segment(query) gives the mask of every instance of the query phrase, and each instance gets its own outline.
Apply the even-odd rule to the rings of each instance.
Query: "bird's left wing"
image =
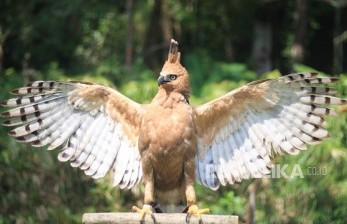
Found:
[[[141,105],[127,98],[115,90],[110,88],[90,83],[80,82],[69,82],[37,81],[11,92],[19,97],[0,102],[2,106],[16,107],[2,113],[2,116],[10,118],[2,124],[8,126],[20,126],[8,132],[10,136],[14,136],[16,140],[37,147],[48,145],[48,151],[60,146],[61,150],[58,156],[59,161],[70,161],[71,166],[84,170],[85,174],[97,178],[101,178],[110,170],[113,184],[118,185],[122,188],[126,187],[130,188],[139,182],[142,177],[142,171],[140,157],[137,145],[137,141],[140,124],[141,112]]]
[[[329,104],[344,104],[346,100],[331,96],[336,91],[324,85],[338,80],[334,78],[318,78],[316,73],[301,73],[288,75],[272,80],[257,81],[237,89],[217,99],[203,105],[194,108],[195,122],[198,138],[198,154],[196,158],[196,178],[198,182],[212,189],[216,189],[221,185],[232,184],[251,177],[260,177],[268,173],[271,166],[272,151],[280,154],[284,152],[291,154],[296,154],[301,150],[306,150],[306,144],[316,144],[329,135],[326,129],[326,124],[323,115],[335,115],[335,111],[325,106]]]

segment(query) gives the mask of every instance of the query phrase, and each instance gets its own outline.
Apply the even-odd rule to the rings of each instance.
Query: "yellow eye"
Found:
[[[176,80],[177,79],[177,75],[169,75],[169,79],[172,80]]]

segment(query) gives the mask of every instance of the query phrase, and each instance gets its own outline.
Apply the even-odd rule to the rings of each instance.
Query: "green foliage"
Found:
[[[207,54],[202,51],[197,52],[199,53],[189,54],[185,57],[185,65],[189,71],[191,82],[192,89],[195,95],[204,98],[206,98],[203,96],[214,97],[239,86],[246,83],[256,79],[256,75],[253,71],[249,70],[245,64],[236,63],[214,62]],[[222,86],[218,86],[218,88],[214,85],[220,85],[219,82],[222,82]]]
[[[241,216],[245,215],[246,202],[246,198],[243,196],[236,195],[234,191],[227,190],[223,188],[217,191],[214,191],[206,188],[199,185],[196,185],[195,187],[198,198],[199,203],[198,203],[201,208],[210,208],[213,214],[222,214],[226,215],[231,214]]]
[[[245,64],[237,63],[216,63],[213,72],[211,73],[209,81],[212,82],[219,82],[226,79],[229,79],[237,81],[243,80],[249,82],[256,79],[256,75],[255,72],[248,70],[248,69]]]

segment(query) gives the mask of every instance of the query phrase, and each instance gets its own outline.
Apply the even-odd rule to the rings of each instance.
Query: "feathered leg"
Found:
[[[190,224],[190,219],[192,215],[196,216],[199,221],[199,224],[203,224],[202,217],[201,219],[201,214],[210,212],[210,209],[198,209],[198,207],[196,204],[196,196],[195,191],[193,186],[195,177],[195,165],[194,160],[192,160],[185,163],[185,185],[186,189],[185,191],[187,203],[187,209],[186,223]]]
[[[140,220],[140,224],[144,224],[145,222],[145,215],[150,215],[152,219],[154,224],[156,224],[156,220],[155,217],[153,213],[153,209],[152,205],[154,204],[154,184],[153,169],[151,165],[150,161],[148,161],[148,157],[143,154],[142,157],[142,165],[144,181],[145,186],[144,199],[144,204],[142,209],[139,208],[135,206],[132,207],[132,210],[140,214],[141,219]]]

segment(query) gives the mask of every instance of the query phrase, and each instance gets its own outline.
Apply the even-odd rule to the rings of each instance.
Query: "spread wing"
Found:
[[[329,135],[326,129],[326,124],[323,115],[335,115],[335,111],[325,106],[329,104],[344,104],[346,100],[330,96],[337,91],[324,85],[338,80],[334,78],[318,78],[316,73],[301,73],[288,75],[272,80],[257,81],[237,89],[215,100],[195,108],[195,120],[198,137],[198,154],[196,158],[196,176],[198,182],[212,189],[216,189],[221,185],[232,184],[251,177],[260,177],[268,173],[271,166],[271,160],[272,152],[279,154],[285,153],[294,154],[306,149],[306,144],[317,144]]]
[[[97,178],[101,178],[110,170],[113,184],[118,185],[122,188],[126,187],[130,188],[139,182],[142,177],[142,171],[140,157],[137,144],[141,113],[141,105],[132,101],[113,89],[90,83],[70,82],[37,81],[11,92],[19,97],[3,101],[0,105],[16,107],[2,113],[2,116],[10,118],[2,124],[8,126],[20,126],[8,132],[10,136],[14,136],[17,141],[30,144],[35,147],[48,146],[48,151],[60,147],[61,151],[58,156],[59,161],[70,161],[71,166],[84,170],[85,174]]]

